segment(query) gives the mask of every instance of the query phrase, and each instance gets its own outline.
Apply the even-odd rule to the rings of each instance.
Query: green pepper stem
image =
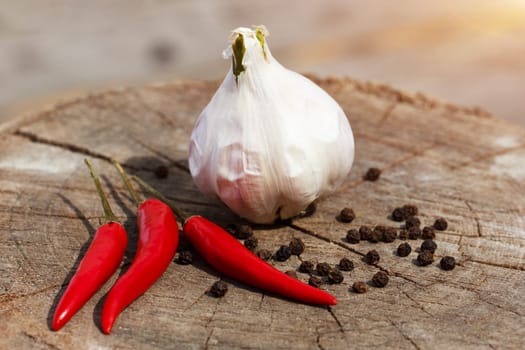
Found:
[[[140,185],[145,191],[158,198],[168,205],[178,218],[184,223],[188,219],[189,215],[182,210],[175,206],[175,204],[165,196],[158,190],[154,188],[145,181],[137,176],[132,176],[132,179]]]
[[[139,205],[141,201],[136,191],[133,187],[126,173],[122,167],[120,163],[119,164],[116,160],[112,160],[113,164],[119,173],[128,191],[133,199],[133,200],[137,206]]]
[[[105,218],[108,222],[113,221],[118,222],[117,218],[111,209],[107,198],[102,188],[100,181],[91,164],[87,158],[84,161],[88,168],[91,176],[97,189],[103,208]]]

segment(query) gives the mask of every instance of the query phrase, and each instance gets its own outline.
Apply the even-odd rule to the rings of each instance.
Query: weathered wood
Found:
[[[314,215],[277,228],[258,228],[255,233],[261,247],[272,249],[298,235],[308,246],[302,257],[336,264],[342,256],[351,258],[357,266],[340,285],[323,286],[338,297],[339,304],[329,309],[300,305],[227,280],[231,288],[224,298],[214,299],[204,293],[219,277],[198,256],[194,265],[172,265],[159,281],[121,315],[111,336],[104,336],[98,329],[101,299],[112,284],[108,284],[57,334],[49,330],[49,321],[57,301],[103,215],[98,198],[82,160],[88,155],[103,179],[115,211],[132,235],[126,258],[132,259],[136,237],[134,206],[108,160],[113,157],[126,165],[128,170],[149,180],[186,210],[204,215],[222,224],[240,221],[226,209],[211,203],[196,190],[186,169],[186,147],[195,118],[214,92],[217,82],[183,82],[110,91],[67,102],[0,128],[0,316],[0,348],[30,349],[103,348],[136,349],[171,348],[200,348],[345,349],[354,347],[395,348],[519,348],[525,335],[525,258],[525,166],[525,131],[479,111],[446,104],[421,96],[410,96],[391,88],[344,79],[316,80],[343,105],[354,129],[357,149],[355,165],[342,190],[320,202]],[[406,259],[393,254],[399,242],[351,245],[342,240],[347,229],[365,224],[395,225],[387,217],[394,207],[407,203],[417,204],[423,224],[431,224],[438,215],[448,219],[449,230],[437,233],[436,262],[428,267],[415,266],[415,251]],[[383,290],[370,285],[367,294],[355,294],[348,289],[357,280],[369,281],[379,269],[390,273],[390,283]],[[352,206],[358,216],[352,224],[343,224],[334,219],[343,206]],[[452,255],[460,261],[456,269],[447,273],[438,267],[437,260],[444,255]],[[378,266],[368,266],[360,259],[372,247],[382,255]],[[371,165],[383,170],[378,182],[363,181],[362,176]],[[159,163],[169,165],[170,173],[166,180],[156,179],[152,171]],[[285,263],[273,263],[281,270],[296,269],[300,261],[294,257]],[[409,241],[414,249],[421,242]]]

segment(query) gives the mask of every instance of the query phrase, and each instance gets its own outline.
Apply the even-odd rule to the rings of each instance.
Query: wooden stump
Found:
[[[328,309],[297,304],[226,279],[230,291],[220,300],[206,295],[207,289],[220,277],[197,256],[193,265],[172,264],[158,282],[120,315],[112,335],[104,336],[98,328],[102,299],[112,283],[108,283],[60,332],[49,331],[49,320],[59,298],[102,218],[102,208],[82,158],[89,157],[100,174],[114,210],[131,234],[126,261],[132,259],[136,243],[134,205],[108,159],[113,158],[124,164],[128,171],[149,180],[187,211],[201,214],[221,224],[241,221],[226,209],[208,201],[195,188],[186,167],[187,144],[194,121],[219,84],[215,82],[184,82],[110,91],[56,105],[27,118],[0,127],[0,313],[3,325],[0,329],[0,348],[23,349],[46,349],[117,348],[121,349],[192,348],[346,349],[351,348],[519,348],[525,335],[525,195],[525,131],[479,111],[446,104],[419,95],[411,96],[388,87],[344,79],[315,80],[341,103],[351,121],[356,141],[356,162],[342,190],[319,202],[315,214],[277,227],[258,227],[255,231],[260,247],[274,250],[294,236],[304,239],[306,250],[300,259],[322,261],[335,265],[343,256],[355,261],[355,271],[345,272],[343,284],[322,286],[338,298],[339,304]],[[414,250],[408,258],[397,257],[395,250],[400,242],[348,244],[344,239],[347,230],[364,225],[400,226],[388,218],[393,208],[407,203],[417,204],[423,225],[431,225],[440,215],[449,221],[449,229],[437,233],[436,261],[426,268],[415,265],[416,249],[422,241],[409,241]],[[371,277],[380,270],[389,272],[391,282],[383,289],[370,285]],[[345,205],[357,212],[355,221],[345,225],[334,218]],[[454,256],[459,263],[454,271],[441,271],[438,261],[444,255]],[[379,167],[383,173],[376,183],[362,180],[368,167]],[[365,264],[361,257],[373,248],[382,256],[377,266]],[[285,262],[271,262],[280,270],[296,269],[301,261],[294,257]],[[369,281],[368,292],[360,295],[349,290],[354,281]],[[156,179],[154,171],[159,164],[170,167],[167,179]],[[306,281],[308,276],[299,272],[299,279]]]

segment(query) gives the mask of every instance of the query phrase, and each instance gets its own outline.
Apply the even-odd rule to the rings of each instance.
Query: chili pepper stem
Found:
[[[127,189],[131,195],[136,205],[139,206],[141,202],[140,198],[139,198],[138,194],[132,185],[126,173],[120,163],[119,163],[115,160],[113,160],[113,163],[120,175]]]
[[[89,160],[85,157],[84,161],[88,168],[91,176],[94,182],[102,204],[104,212],[105,219],[109,222],[111,221],[118,222],[118,220],[116,216],[113,212],[110,206],[106,196],[102,188],[100,181],[93,168]]]
[[[186,222],[189,217],[189,215],[182,210],[175,206],[173,202],[166,197],[159,191],[137,176],[133,175],[132,179],[136,182],[147,192],[155,196],[167,204],[179,219],[180,219],[182,223]]]

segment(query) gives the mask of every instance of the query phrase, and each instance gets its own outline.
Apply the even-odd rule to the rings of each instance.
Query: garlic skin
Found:
[[[267,30],[261,26],[253,29],[240,27],[232,31],[231,44],[223,53],[224,57],[232,60],[232,66],[219,88],[199,117],[192,132],[189,150],[189,168],[195,184],[207,196],[220,200],[238,215],[255,223],[271,223],[278,219],[286,219],[297,215],[316,199],[337,189],[347,177],[354,159],[354,139],[350,125],[342,109],[333,98],[318,86],[303,76],[285,68],[274,59],[265,40]]]

